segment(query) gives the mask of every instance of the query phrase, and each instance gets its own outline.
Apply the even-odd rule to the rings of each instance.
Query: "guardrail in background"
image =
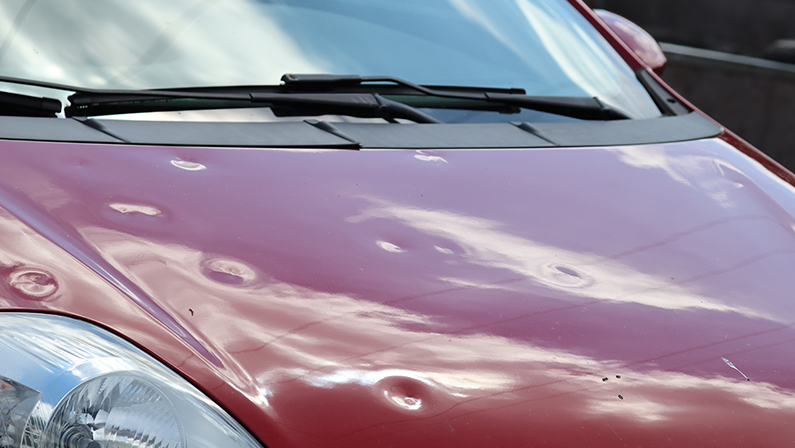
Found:
[[[795,65],[702,49],[662,43],[662,47],[670,61],[662,78],[697,107],[791,170],[795,172]]]

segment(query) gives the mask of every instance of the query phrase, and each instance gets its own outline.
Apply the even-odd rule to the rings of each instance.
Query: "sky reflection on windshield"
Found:
[[[291,2],[192,0],[165,2],[61,2],[50,0],[17,0],[0,4],[0,57],[0,74],[96,88],[144,88],[224,85],[277,85],[284,73],[324,73],[398,76],[421,84],[517,87],[535,95],[597,96],[637,117],[659,117],[659,111],[615,51],[564,1],[541,5],[528,0],[495,4],[472,0],[443,0],[427,3],[361,2]]]
[[[163,2],[91,2],[91,8],[76,8],[72,3],[47,1],[0,5],[0,29],[8,30],[0,47],[0,67],[5,75],[52,80],[56,82],[101,88],[108,87],[196,86],[201,85],[253,83],[275,84],[284,72],[323,72],[328,69],[320,58],[307,59],[289,36],[283,33],[279,25],[260,13],[255,3],[242,1],[220,3],[216,0],[182,1]]]

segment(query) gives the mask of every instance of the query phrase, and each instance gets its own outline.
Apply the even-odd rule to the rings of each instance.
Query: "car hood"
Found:
[[[642,146],[495,150],[279,150],[3,142],[0,174],[2,301],[6,309],[56,312],[85,319],[119,332],[183,374],[230,411],[269,447],[323,446],[687,446],[780,445],[793,441],[795,409],[795,368],[790,360],[795,344],[795,275],[795,195],[789,186],[722,139]]]

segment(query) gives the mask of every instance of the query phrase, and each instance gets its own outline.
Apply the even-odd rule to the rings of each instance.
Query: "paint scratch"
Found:
[[[730,361],[726,358],[722,356],[722,360],[731,368],[735,370],[741,374],[748,382],[751,379],[747,376],[738,368]]]

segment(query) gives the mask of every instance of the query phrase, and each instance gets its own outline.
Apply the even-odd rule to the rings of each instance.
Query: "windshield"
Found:
[[[79,0],[3,0],[0,9],[0,75],[104,89],[126,89],[245,85],[277,85],[285,73],[316,74],[356,74],[364,76],[394,76],[422,85],[468,86],[524,89],[528,95],[594,97],[636,119],[660,116],[659,110],[625,62],[568,2],[561,0]],[[24,88],[9,86],[6,91],[25,92]]]

